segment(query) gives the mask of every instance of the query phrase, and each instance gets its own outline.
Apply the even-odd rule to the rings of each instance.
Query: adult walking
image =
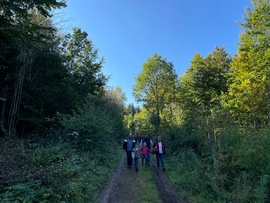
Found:
[[[165,171],[166,169],[164,163],[164,155],[166,154],[166,150],[165,145],[161,138],[161,136],[158,136],[158,140],[154,143],[153,147],[155,150],[157,163],[157,167],[160,168],[160,163],[161,161],[162,170]]]
[[[146,162],[147,166],[149,166],[150,160],[150,154],[151,148],[153,144],[152,140],[149,138],[147,134],[146,134],[142,140],[141,141],[140,145],[143,146],[144,141],[146,144],[146,146],[150,151],[147,152],[147,164]]]
[[[132,164],[132,151],[135,146],[135,140],[133,138],[132,134],[130,133],[127,139],[124,140],[123,145],[123,151],[126,151],[127,161],[127,168],[131,168]]]

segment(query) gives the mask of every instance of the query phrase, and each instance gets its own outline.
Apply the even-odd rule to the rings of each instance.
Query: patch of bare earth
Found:
[[[152,160],[151,160],[153,175],[153,177],[156,184],[156,186],[159,192],[159,196],[163,203],[191,203],[187,198],[181,195],[181,192],[177,186],[173,183],[171,181],[168,177],[167,174],[157,167],[156,163],[156,159]]]
[[[137,192],[134,190],[136,190],[134,182],[139,178],[139,172],[137,172],[132,168],[127,168],[126,160],[126,156],[124,154],[115,171],[110,178],[101,192],[97,201],[97,203],[117,203],[115,202],[122,203],[138,203],[136,196]]]
[[[126,158],[125,153],[115,171],[112,175],[99,195],[98,199],[95,203],[139,203],[136,194],[138,194],[138,189],[134,183],[140,178],[140,172],[136,172],[133,168],[128,169],[126,166]],[[180,190],[175,184],[170,181],[166,173],[158,169],[156,165],[156,160],[153,155],[150,166],[153,173],[153,178],[156,184],[159,194],[161,201],[165,203],[191,203],[187,198],[182,196]]]

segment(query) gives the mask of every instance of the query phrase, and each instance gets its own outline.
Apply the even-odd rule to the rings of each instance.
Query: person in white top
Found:
[[[157,164],[158,169],[160,167],[160,163],[161,161],[162,170],[165,171],[166,169],[164,163],[164,155],[166,154],[166,150],[165,145],[161,138],[161,136],[158,136],[158,140],[154,143],[153,148],[155,149]]]

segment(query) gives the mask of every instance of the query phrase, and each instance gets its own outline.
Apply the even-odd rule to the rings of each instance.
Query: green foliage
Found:
[[[192,63],[192,68],[196,69],[193,80],[193,86],[195,94],[195,99],[199,105],[203,105],[206,110],[212,109],[214,105],[219,105],[219,97],[221,93],[227,91],[226,83],[227,83],[226,77],[225,79],[224,74],[228,72],[230,63],[231,62],[231,58],[227,52],[226,54],[225,48],[221,48],[215,47],[215,50],[211,53],[203,60],[200,59],[199,62]]]
[[[16,197],[20,198],[19,193],[23,193],[24,189],[30,191],[27,180],[32,179],[41,183],[32,193],[36,197],[41,194],[46,202],[59,202],[86,203],[95,201],[99,191],[115,168],[119,161],[122,155],[119,145],[119,135],[115,136],[115,133],[119,131],[125,132],[124,128],[121,124],[121,112],[118,117],[114,117],[101,105],[105,103],[98,104],[89,101],[80,109],[72,115],[66,114],[59,114],[59,117],[54,119],[62,121],[62,126],[63,131],[59,131],[55,134],[50,134],[43,140],[34,141],[23,143],[19,150],[23,151],[23,158],[14,163],[23,165],[22,173],[17,174],[16,183],[6,180],[6,184],[17,189],[10,189],[6,186],[0,187],[1,193],[8,197]],[[14,179],[14,174],[11,169],[6,176]],[[7,153],[2,155],[7,157],[0,160],[8,160],[8,157],[13,157]],[[33,202],[27,199],[30,195],[26,194],[23,201],[28,202]],[[4,196],[0,196],[0,201],[3,200]],[[120,109],[122,104],[118,104]],[[40,197],[40,201],[44,200]]]
[[[74,115],[62,115],[62,122],[67,134],[63,138],[74,144],[81,149],[93,150],[95,151],[91,153],[100,153],[104,142],[105,144],[107,139],[111,140],[113,138],[110,138],[113,133],[113,123],[109,116],[102,110],[98,107],[89,104],[87,105],[77,113],[74,112]]]
[[[183,150],[191,150],[195,153],[200,155],[204,155],[208,154],[207,143],[205,143],[205,139],[199,134],[196,134],[196,130],[192,122],[187,122],[182,125],[182,126],[177,128],[177,127],[172,128],[168,133],[168,137],[169,136],[166,140],[167,145],[169,146],[167,150],[169,154],[176,156]]]
[[[86,33],[77,28],[73,28],[73,33],[65,36],[60,47],[53,24],[49,18],[51,9],[66,5],[62,2],[41,0],[37,2],[15,1],[2,2],[0,24],[0,84],[2,93],[0,98],[2,113],[1,124],[14,123],[8,128],[2,125],[1,132],[5,135],[9,134],[6,129],[10,129],[10,133],[18,132],[46,134],[60,119],[62,131],[44,140],[20,142],[11,147],[8,140],[2,147],[0,172],[3,184],[0,188],[1,193],[0,198],[1,202],[59,202],[86,203],[95,201],[98,192],[114,169],[121,156],[118,145],[119,139],[126,133],[125,124],[132,133],[164,133],[167,147],[166,163],[169,176],[185,193],[193,198],[194,202],[235,202],[239,203],[254,202],[262,203],[270,201],[270,157],[268,147],[270,143],[269,112],[270,62],[269,41],[269,15],[270,5],[268,0],[252,0],[253,10],[247,9],[244,23],[240,23],[244,30],[240,37],[238,53],[232,59],[225,49],[216,47],[205,59],[197,53],[191,62],[191,66],[180,79],[177,87],[177,76],[171,63],[156,54],[144,63],[142,73],[137,76],[133,94],[137,100],[143,102],[144,108],[135,108],[132,104],[125,108],[125,96],[120,87],[113,90],[104,90],[108,78],[101,74],[103,59],[98,60],[98,52]],[[154,187],[150,171],[137,182],[143,187],[140,193],[141,202],[158,201],[157,193],[150,194],[146,192]],[[18,91],[16,98],[11,95]],[[14,115],[12,120],[8,120],[10,115]],[[21,84],[19,89],[15,84]],[[54,117],[58,110],[58,117]]]
[[[130,132],[135,134],[137,133],[142,134],[140,133],[149,131],[146,126],[148,126],[147,110],[144,108],[140,108],[139,106],[135,108],[133,104],[129,104],[125,109],[125,113],[123,123],[124,121],[124,125],[128,128]]]
[[[24,83],[24,90],[22,94],[21,110],[19,116],[19,127],[24,129],[25,132],[30,133],[42,133],[50,128],[51,126],[56,124],[52,118],[55,116],[56,112],[65,113],[70,113],[70,109],[75,109],[71,96],[71,92],[66,81],[67,74],[67,70],[62,64],[62,62],[57,52],[52,52],[52,46],[48,47],[44,46],[42,52],[36,52],[36,59],[33,64],[34,66],[38,66],[38,69],[32,69],[27,71],[27,75],[31,75],[31,77],[27,77]]]
[[[0,6],[0,44],[3,49],[0,50],[0,81],[1,91],[0,106],[2,110],[0,135],[20,135],[24,138],[22,142],[5,139],[1,146],[2,152],[0,157],[1,165],[0,169],[1,175],[0,202],[65,202],[74,203],[93,202],[102,186],[114,169],[122,154],[118,147],[119,138],[126,132],[122,122],[124,111],[124,104],[125,96],[118,87],[109,98],[104,96],[104,88],[108,79],[102,73],[103,58],[98,61],[98,50],[94,48],[93,43],[87,39],[87,33],[82,31],[78,28],[74,29],[74,33],[66,36],[61,42],[51,19],[51,9],[65,6],[64,1],[22,1],[3,1]],[[54,131],[60,128],[64,131]],[[61,48],[58,43],[64,44]],[[57,111],[60,116],[55,116]],[[10,147],[9,143],[15,144]],[[63,121],[61,126],[59,120]]]
[[[40,40],[40,35],[39,30],[47,30],[47,28],[41,25],[31,21],[32,15],[31,10],[37,10],[40,14],[46,18],[52,17],[51,10],[54,9],[64,7],[66,6],[65,2],[63,1],[52,0],[48,2],[47,0],[34,1],[22,0],[18,0],[14,1],[2,1],[0,7],[1,12],[0,25],[0,39],[7,38],[16,38],[20,44],[22,43],[26,44],[30,42]]]
[[[212,138],[216,139],[217,131],[229,120],[228,116],[224,117],[226,113],[221,106],[221,95],[228,90],[226,85],[227,81],[224,74],[228,72],[231,59],[230,55],[225,50],[225,48],[221,48],[215,47],[214,51],[204,58],[198,54],[196,54],[191,62],[191,66],[180,79],[178,85],[179,91],[177,94],[179,108],[182,109],[183,119],[192,121],[193,125],[197,127],[201,134],[209,139]]]
[[[73,93],[73,100],[77,106],[81,107],[89,95],[101,95],[108,79],[102,72],[104,58],[98,60],[98,50],[94,46],[92,41],[87,38],[88,34],[86,32],[82,32],[80,28],[73,28],[73,33],[65,35],[62,45],[62,51],[61,55],[63,59],[65,67],[66,67],[69,73],[68,81]]]
[[[6,192],[3,195],[2,202],[5,203],[21,203],[19,202],[28,203],[38,202],[43,203],[49,203],[49,200],[48,200],[52,193],[52,189],[51,188],[47,188],[41,185],[40,181],[36,181],[30,180],[28,182],[15,185],[8,187]]]
[[[5,123],[1,129],[5,136],[15,136],[16,134],[29,133],[38,133],[48,126],[47,120],[55,113],[56,109],[62,110],[55,100],[59,98],[59,89],[64,97],[66,92],[65,84],[63,81],[66,76],[65,67],[62,66],[62,62],[57,51],[57,41],[60,40],[56,36],[56,30],[49,16],[50,9],[66,5],[62,2],[51,1],[44,6],[45,1],[34,2],[22,1],[13,2],[1,4],[1,14],[5,17],[0,19],[6,22],[0,26],[3,26],[0,32],[0,45],[5,48],[0,57],[1,71],[0,85],[2,90],[1,94],[4,102],[0,103],[3,114],[0,122]],[[10,117],[10,112],[15,112],[13,117]]]
[[[167,144],[168,152],[167,166],[168,170],[167,173],[172,180],[177,183],[184,193],[191,197],[194,201],[199,202],[259,202],[263,203],[269,201],[269,187],[270,183],[269,174],[269,162],[270,158],[268,154],[269,138],[269,128],[266,128],[254,134],[248,139],[249,136],[244,135],[240,128],[232,127],[222,131],[216,142],[210,145],[204,145],[204,141],[194,134],[188,135],[192,130],[188,132],[188,127],[182,134],[178,131],[171,134],[170,142]]]
[[[49,166],[52,162],[57,160],[60,158],[64,158],[62,154],[61,153],[63,149],[58,146],[54,146],[42,147],[43,146],[39,147],[33,152],[33,155],[32,162],[35,166],[40,167],[45,167]]]
[[[84,203],[93,202],[97,197],[99,191],[115,168],[122,156],[122,151],[115,141],[117,140],[109,139],[102,144],[106,145],[106,151],[102,146],[103,153],[98,154],[91,150],[82,150],[74,148],[72,143],[63,142],[61,139],[56,139],[55,135],[51,135],[42,144],[31,141],[31,144],[27,142],[21,143],[17,150],[22,150],[18,153],[23,154],[23,158],[16,159],[16,165],[24,165],[19,171],[14,166],[9,165],[10,170],[5,170],[5,177],[11,177],[12,181],[5,178],[5,186],[1,184],[0,193],[0,202],[12,203],[15,202],[34,202],[38,201],[43,202],[60,202],[62,201],[76,203]],[[9,146],[10,152],[3,148],[6,154],[1,154],[0,161],[6,166],[7,163],[2,161],[12,158],[15,148]]]
[[[1,101],[0,106],[2,110],[1,123],[2,123],[1,132],[6,136],[16,136],[16,135],[36,133],[45,135],[54,126],[59,125],[53,119],[57,111],[63,114],[70,114],[72,109],[75,110],[82,107],[86,99],[89,95],[97,95],[102,96],[105,85],[108,79],[101,73],[102,67],[103,59],[98,61],[98,50],[94,48],[93,42],[87,39],[87,33],[82,31],[78,28],[74,28],[74,35],[68,34],[62,40],[58,36],[57,31],[52,21],[50,12],[52,8],[59,8],[65,5],[64,1],[54,1],[47,2],[42,0],[38,2],[18,1],[8,3],[8,1],[0,5],[2,18],[0,19],[1,23],[0,36],[0,45],[5,49],[1,50],[0,63],[0,71]]]
[[[179,151],[177,156],[171,156],[167,157],[166,162],[167,172],[171,180],[177,184],[181,189],[184,193],[186,196],[188,193],[188,196],[193,197],[203,193],[203,188],[206,179],[203,174],[208,172],[204,170],[203,165],[200,160],[199,156],[192,151],[194,150],[188,149],[190,150],[185,150]],[[211,198],[208,197],[207,201],[211,201]],[[167,155],[165,156],[168,156],[168,152]]]
[[[167,105],[174,101],[176,89],[177,75],[175,71],[171,62],[167,62],[166,58],[163,60],[161,55],[154,54],[153,58],[149,58],[143,65],[143,69],[136,79],[136,83],[133,88],[133,94],[136,100],[144,103],[145,108],[153,114],[155,114],[155,120],[154,125],[157,133],[160,133],[160,125],[162,121],[160,118]]]
[[[141,134],[147,133],[148,134],[154,133],[155,129],[154,130],[155,125],[152,125],[151,122],[151,114],[147,109],[143,107],[140,112],[136,113],[133,118],[134,125],[135,129],[135,132],[137,132]]]
[[[116,87],[115,89],[106,89],[104,95],[102,99],[101,104],[99,104],[100,108],[103,108],[106,113],[107,113],[109,117],[112,122],[112,129],[115,135],[115,139],[120,140],[121,137],[121,139],[128,134],[127,126],[123,123],[125,123],[124,115],[125,117],[125,106],[126,98],[125,94],[120,87]]]
[[[240,147],[235,152],[235,162],[240,165],[247,170],[248,170],[250,175],[255,177],[264,176],[269,174],[270,165],[269,160],[270,160],[270,156],[268,152],[269,151],[270,137],[269,139],[270,128],[268,127],[257,132],[247,135],[241,140]]]
[[[270,57],[269,46],[270,38],[269,34],[270,28],[269,22],[270,2],[267,0],[260,0],[256,1],[252,1],[253,10],[249,9],[246,10],[245,22],[239,24],[244,28],[244,32],[240,36],[240,43],[238,43],[238,54],[233,59],[230,72],[227,75],[229,82],[229,89],[228,94],[224,95],[224,106],[229,109],[232,115],[243,124],[255,127],[267,125],[269,121],[269,84],[270,78],[269,71]]]
[[[169,164],[175,171],[168,170],[172,180],[176,180],[177,184],[198,202],[269,202],[269,162],[270,158],[268,154],[269,138],[269,127],[265,127],[269,122],[269,50],[267,44],[269,44],[269,11],[270,5],[268,0],[251,1],[254,9],[247,9],[245,20],[247,22],[241,24],[245,30],[240,37],[239,52],[233,59],[231,65],[229,55],[225,53],[223,49],[217,49],[204,59],[199,54],[195,55],[190,67],[182,77],[179,83],[178,102],[183,114],[183,125],[170,131],[169,151],[172,155]],[[238,127],[239,123],[242,128]]]

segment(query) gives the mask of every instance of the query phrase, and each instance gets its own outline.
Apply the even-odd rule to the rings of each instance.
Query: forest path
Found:
[[[126,166],[126,155],[124,154],[115,171],[109,179],[105,186],[99,195],[98,199],[95,203],[140,203],[137,197],[138,192],[139,188],[137,188],[135,183],[140,177],[140,169],[138,173],[133,168],[129,170]],[[181,192],[177,186],[173,183],[171,181],[168,177],[166,173],[158,169],[156,165],[156,160],[154,156],[151,156],[150,170],[152,170],[153,175],[153,179],[156,185],[159,195],[161,202],[166,203],[191,203],[187,198],[182,196]]]

